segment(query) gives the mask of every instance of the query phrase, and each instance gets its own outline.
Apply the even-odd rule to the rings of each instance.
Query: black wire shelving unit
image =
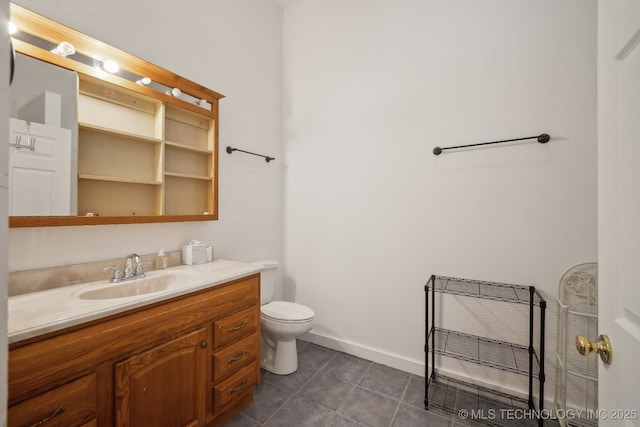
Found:
[[[523,411],[529,409],[527,400],[508,394],[439,374],[431,380],[429,386],[430,406],[435,407],[451,412],[458,412],[463,411],[470,416],[474,414],[483,414],[483,420],[475,420],[491,426],[538,427],[538,420],[529,418],[503,416],[506,412],[518,410]]]
[[[520,425],[543,425],[543,419],[507,420],[497,417],[501,410],[511,409],[536,410],[541,414],[544,406],[544,346],[546,301],[534,287],[432,275],[425,286],[425,355],[426,375],[424,405],[426,410],[431,405],[453,412],[461,410],[495,416],[488,416],[479,421],[489,425],[514,425],[510,421],[516,422]],[[507,303],[524,304],[529,306],[529,336],[528,345],[522,345],[469,334],[437,327],[435,323],[435,293],[443,293],[467,297],[493,300]],[[452,379],[438,373],[435,367],[435,355],[440,355],[528,377],[528,399],[522,399],[462,381]],[[538,385],[537,406],[534,397],[534,383],[537,379]],[[535,340],[534,329],[538,326],[539,342]],[[535,322],[535,309],[540,310],[538,322]]]

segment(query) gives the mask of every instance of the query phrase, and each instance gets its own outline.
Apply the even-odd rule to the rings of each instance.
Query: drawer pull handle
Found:
[[[236,357],[233,357],[229,359],[228,363],[231,364],[240,360],[247,356],[249,353],[249,352],[246,348],[241,355]]]
[[[66,410],[66,406],[59,406],[53,413],[47,417],[31,425],[30,427],[36,427],[42,425],[58,415],[62,413]]]
[[[241,385],[236,388],[232,389],[228,391],[228,394],[231,395],[241,390],[246,386],[247,382],[248,382],[246,378],[242,381]]]
[[[233,332],[241,329],[247,326],[248,325],[248,321],[246,319],[241,325],[233,327],[230,327],[228,330],[228,332]]]

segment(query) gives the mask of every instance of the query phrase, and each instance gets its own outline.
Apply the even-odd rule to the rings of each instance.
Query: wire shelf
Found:
[[[436,354],[528,377],[528,398],[520,407],[542,411],[544,406],[545,360],[545,314],[547,306],[546,302],[536,287],[432,275],[425,285],[425,365],[427,378],[435,379]],[[528,331],[528,346],[436,327],[436,293],[443,293],[475,298],[527,305],[529,313]],[[431,381],[425,381],[425,408],[430,404]],[[489,400],[505,396],[493,390],[485,390],[483,395]],[[496,425],[523,425],[521,420],[516,421],[500,419]],[[532,425],[542,426],[544,419],[530,420]],[[480,401],[479,392],[474,392],[475,399]],[[537,382],[536,391],[533,382]]]
[[[576,352],[575,355],[571,354],[566,356],[566,370],[573,375],[593,381],[598,382],[598,364],[595,357],[585,357]]]
[[[597,318],[598,314],[598,306],[593,304],[571,303],[561,303],[566,309],[569,313],[574,314],[579,316],[592,317]]]
[[[529,352],[528,347],[516,344],[449,330],[440,328],[434,328],[435,338],[435,347],[433,351],[438,354],[514,373],[525,376],[529,376]],[[536,362],[534,368],[534,374],[537,375],[538,367]],[[537,361],[537,354],[533,360]]]
[[[427,285],[431,284],[434,292],[445,293],[506,302],[524,304],[530,304],[531,288],[527,286],[475,280],[442,276],[432,276]],[[534,305],[540,305],[546,302],[537,290],[534,289],[533,296],[533,301]]]
[[[573,419],[567,422],[567,426],[570,427],[595,427],[599,426],[597,420],[592,420],[577,418],[578,419]]]
[[[455,414],[464,413],[474,418],[475,421],[494,426],[536,426],[539,422],[535,419],[510,419],[508,411],[520,410],[525,411],[529,409],[527,401],[518,397],[455,379],[437,373],[429,381],[429,407],[436,407]]]

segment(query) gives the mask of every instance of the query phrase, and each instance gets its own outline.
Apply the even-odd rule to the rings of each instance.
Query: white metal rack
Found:
[[[566,271],[560,279],[559,290],[558,330],[556,352],[556,384],[554,406],[556,411],[571,409],[596,410],[598,406],[597,396],[598,386],[598,369],[597,358],[581,356],[575,348],[575,339],[576,335],[593,336],[598,336],[597,263],[591,262],[577,265]],[[582,418],[559,419],[562,426],[597,426],[597,420]]]

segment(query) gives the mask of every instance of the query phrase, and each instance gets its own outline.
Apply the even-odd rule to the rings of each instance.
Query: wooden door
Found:
[[[205,424],[206,408],[206,390],[207,336],[206,329],[203,328],[134,356],[116,365],[115,401],[116,405],[116,425],[123,427],[149,426],[164,427],[200,426]]]
[[[599,0],[598,5],[598,205],[599,276],[598,285],[599,309],[599,333],[610,337],[612,351],[611,364],[599,362],[599,388],[598,392],[599,412],[592,417],[599,420],[599,425],[640,425],[640,371],[637,363],[640,352],[640,286],[637,269],[640,258],[640,0]]]

